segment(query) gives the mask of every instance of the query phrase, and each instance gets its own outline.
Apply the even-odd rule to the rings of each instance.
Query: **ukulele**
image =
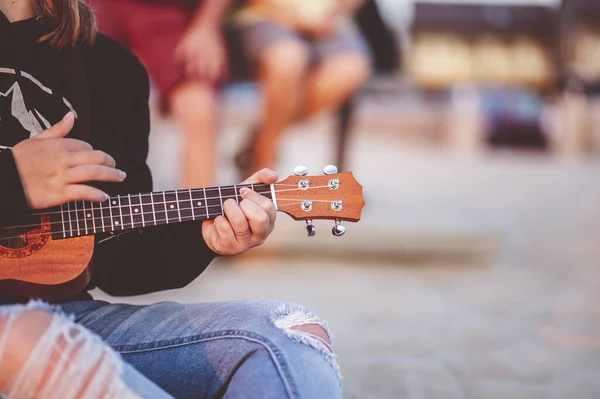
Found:
[[[50,301],[57,301],[71,298],[84,290],[91,278],[91,265],[95,246],[124,232],[161,225],[211,219],[223,214],[223,202],[230,198],[241,202],[240,188],[247,187],[272,200],[277,210],[290,215],[294,220],[305,220],[309,237],[316,235],[313,220],[327,219],[336,221],[332,231],[335,236],[343,236],[346,230],[341,221],[358,222],[365,204],[361,186],[350,172],[337,173],[337,168],[331,165],[326,167],[324,176],[307,176],[306,167],[296,167],[293,176],[274,184],[246,184],[196,189],[117,195],[102,203],[78,201],[18,218],[22,222],[5,225],[0,220],[0,292],[5,297],[38,298]]]

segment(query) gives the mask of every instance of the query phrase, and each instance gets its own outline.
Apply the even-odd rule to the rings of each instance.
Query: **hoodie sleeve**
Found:
[[[29,210],[18,170],[11,150],[7,149],[0,149],[0,175],[2,179],[3,188],[0,197],[0,223],[8,221],[12,216],[25,213]]]
[[[217,255],[209,249],[203,239],[201,222],[189,222],[135,230],[97,244],[94,259],[93,282],[97,287],[114,296],[126,296],[184,287],[200,275]],[[119,67],[121,74],[112,74],[105,71],[89,71],[89,80],[96,103],[94,110],[96,117],[110,122],[110,136],[121,143],[120,150],[115,157],[118,167],[127,173],[127,180],[105,191],[111,194],[122,194],[152,191],[152,177],[146,161],[150,128],[148,75],[137,59],[123,49],[116,51],[112,42],[108,43],[106,38],[99,36],[97,45],[106,49],[99,53]],[[110,97],[107,92],[116,90],[120,94],[116,97]],[[98,106],[100,98],[111,99]],[[89,65],[103,65],[99,60]]]

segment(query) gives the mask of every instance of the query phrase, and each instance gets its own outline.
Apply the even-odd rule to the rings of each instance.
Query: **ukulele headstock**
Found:
[[[305,220],[307,224],[308,236],[315,236],[315,228],[311,221],[316,220],[335,220],[335,225],[332,232],[335,236],[342,236],[345,232],[345,227],[341,225],[341,221],[358,222],[361,218],[361,214],[365,204],[362,185],[358,183],[351,172],[338,173],[336,166],[329,165],[324,168],[325,175],[319,176],[307,176],[307,168],[298,166],[294,171],[294,176],[290,176],[286,179],[275,184],[276,201],[278,210],[289,215],[295,220]]]

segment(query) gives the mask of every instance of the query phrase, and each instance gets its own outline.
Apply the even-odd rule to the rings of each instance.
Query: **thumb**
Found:
[[[44,131],[35,137],[35,139],[55,139],[62,138],[66,137],[73,127],[75,119],[73,112],[69,112],[64,116],[62,120],[50,128]]]

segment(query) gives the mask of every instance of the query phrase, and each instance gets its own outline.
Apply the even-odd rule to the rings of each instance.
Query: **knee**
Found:
[[[333,335],[328,326],[327,322],[323,320],[302,306],[300,305],[288,303],[282,303],[271,313],[271,320],[273,324],[288,335],[292,340],[313,344],[311,346],[322,348],[332,352],[332,343]]]
[[[331,339],[327,330],[321,325],[316,321],[306,324],[294,325],[290,327],[293,330],[300,331],[300,332],[319,340],[325,344],[330,351],[332,351],[331,346]]]
[[[362,54],[352,53],[347,54],[341,54],[330,57],[325,63],[330,66],[331,70],[334,71],[335,75],[341,77],[340,82],[354,90],[360,88],[370,76],[372,72],[372,67],[370,59]]]
[[[191,116],[200,116],[207,112],[214,112],[218,104],[218,99],[217,90],[211,85],[195,82],[188,82],[181,85],[172,92],[169,98],[169,105],[171,110],[176,116],[180,115],[188,118]]]
[[[330,329],[327,322],[323,320],[302,306],[296,304],[282,303],[272,311],[270,319],[272,323],[286,335],[291,341],[305,345],[317,351],[334,370],[341,381],[341,376],[336,356],[332,349],[333,334]]]
[[[309,52],[307,46],[299,41],[293,40],[288,40],[276,43],[268,47],[263,53],[261,57],[261,73],[265,79],[276,79],[288,81],[296,81],[305,76],[309,65]]]

